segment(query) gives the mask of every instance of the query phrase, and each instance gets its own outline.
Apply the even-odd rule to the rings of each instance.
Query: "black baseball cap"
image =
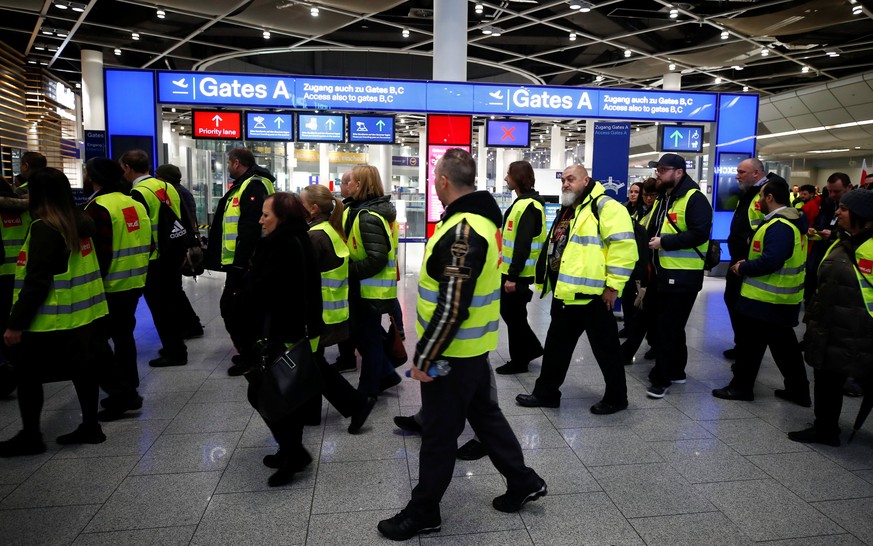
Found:
[[[686,162],[684,158],[676,154],[667,153],[661,156],[661,158],[657,161],[651,161],[647,164],[651,168],[662,167],[670,167],[678,169],[686,169]]]

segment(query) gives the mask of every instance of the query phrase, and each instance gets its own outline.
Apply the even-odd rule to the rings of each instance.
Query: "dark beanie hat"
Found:
[[[854,189],[843,195],[840,199],[840,204],[853,213],[865,220],[873,220],[873,191],[861,189]]]
[[[156,177],[173,184],[177,184],[181,182],[182,175],[180,169],[176,166],[172,164],[163,164],[156,169],[155,174]]]
[[[95,183],[110,191],[116,191],[123,173],[122,169],[117,162],[105,157],[96,157],[87,161],[85,167],[90,179]]]

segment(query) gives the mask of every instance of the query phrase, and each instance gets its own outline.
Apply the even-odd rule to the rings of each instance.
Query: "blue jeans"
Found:
[[[351,300],[351,310],[353,314],[353,335],[356,346],[361,355],[361,371],[358,391],[367,396],[377,396],[382,390],[381,385],[383,380],[396,373],[393,366],[385,354],[383,340],[382,315],[373,311],[366,303],[360,300]]]

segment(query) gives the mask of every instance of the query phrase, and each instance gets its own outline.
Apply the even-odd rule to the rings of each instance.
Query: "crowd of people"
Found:
[[[382,535],[398,541],[441,529],[440,501],[452,477],[455,460],[488,456],[507,481],[507,491],[492,501],[495,509],[512,513],[547,493],[546,481],[525,464],[523,453],[498,404],[495,375],[528,374],[531,361],[543,359],[533,390],[516,396],[517,405],[557,408],[578,339],[585,333],[605,382],[603,397],[589,408],[596,415],[613,414],[629,407],[625,367],[633,364],[644,339],[649,343],[644,359],[654,360],[646,395],[659,400],[687,377],[686,325],[704,282],[714,210],[680,156],[668,153],[650,164],[656,176],[629,186],[626,204],[609,195],[581,164],[563,170],[560,209],[550,226],[546,220],[544,199],[535,189],[534,169],[526,160],[510,163],[504,180],[516,198],[503,214],[490,191],[476,191],[476,163],[467,151],[450,148],[434,167],[435,190],[446,211],[426,245],[417,293],[416,340],[409,377],[421,383],[422,408],[416,415],[395,417],[398,428],[422,435],[420,476],[409,503],[400,513],[377,524]],[[4,260],[0,268],[0,313],[4,378],[15,383],[23,430],[0,444],[0,457],[32,455],[46,451],[40,428],[44,382],[72,380],[81,407],[82,425],[55,440],[60,444],[102,443],[106,438],[100,423],[118,419],[142,408],[134,333],[136,311],[141,295],[148,306],[162,347],[150,367],[184,366],[188,359],[186,340],[205,333],[182,287],[182,271],[200,245],[193,201],[175,165],[153,167],[147,153],[133,149],[116,160],[93,158],[84,165],[85,206],[76,207],[68,178],[35,152],[24,154],[18,179],[0,183]],[[299,193],[275,192],[275,178],[243,147],[227,154],[227,171],[234,181],[217,205],[203,258],[205,267],[226,274],[219,309],[234,350],[228,375],[246,376],[284,348],[308,339],[323,385],[284,416],[261,415],[278,444],[277,452],[264,457],[271,487],[287,484],[313,460],[303,445],[303,427],[319,423],[322,396],[350,421],[348,433],[360,433],[379,396],[402,380],[384,346],[386,314],[404,335],[398,299],[398,230],[396,210],[375,167],[363,164],[342,175],[342,200],[320,185],[309,185]],[[795,189],[753,157],[738,165],[739,200],[727,243],[729,255],[724,297],[736,343],[723,354],[734,361],[730,383],[711,392],[719,399],[754,401],[756,376],[768,347],[785,382],[775,397],[815,410],[814,426],[789,433],[790,440],[839,446],[843,390],[873,393],[873,190],[854,189],[846,173],[832,173],[822,196],[809,184]],[[542,344],[528,322],[527,303],[551,294],[550,322]],[[507,325],[509,360],[493,367],[488,354],[497,348],[499,319]],[[356,351],[362,359],[356,388],[339,372],[357,369]],[[456,442],[468,421],[476,437],[459,448]],[[804,301],[806,329],[801,341],[794,335]],[[332,365],[325,358],[325,348],[337,345],[341,357]],[[620,332],[613,313],[620,299],[625,322]],[[250,386],[249,401],[260,409],[259,390]],[[804,362],[814,369],[813,397]]]

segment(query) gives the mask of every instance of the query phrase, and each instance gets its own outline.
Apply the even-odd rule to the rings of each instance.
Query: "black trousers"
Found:
[[[606,384],[603,400],[612,403],[621,403],[627,400],[627,387],[616,321],[612,313],[598,297],[588,304],[580,305],[565,305],[563,301],[553,298],[550,312],[551,322],[547,333],[541,374],[537,380],[533,392],[538,398],[548,401],[559,401],[561,396],[560,388],[566,377],[572,356],[579,338],[586,331],[589,342]]]
[[[688,354],[687,349],[685,328],[697,296],[697,292],[671,292],[667,293],[660,291],[656,297],[655,314],[658,336],[658,342],[656,348],[656,363],[649,376],[652,383],[658,386],[669,386],[672,380],[685,379],[685,370]]]
[[[518,281],[514,292],[507,292],[501,288],[500,305],[500,314],[507,326],[510,361],[519,364],[526,364],[543,353],[543,349],[538,338],[531,328],[528,321],[527,304],[531,301],[533,294],[529,283]],[[504,284],[507,278],[504,274],[501,280]]]
[[[734,346],[738,345],[739,342],[737,332],[739,323],[742,319],[738,314],[736,308],[740,297],[742,285],[742,277],[736,275],[729,271],[725,278],[725,284],[724,301],[729,315],[730,321],[734,335]]]
[[[305,406],[293,412],[288,416],[282,419],[276,420],[269,419],[262,417],[265,423],[269,428],[279,447],[291,460],[295,461],[300,460],[305,457],[306,451],[303,445],[303,431],[306,420],[305,410]],[[258,403],[256,390],[250,386],[247,395],[249,401],[255,409],[258,407]]]
[[[0,331],[5,332],[7,325],[13,302],[14,279],[14,275],[0,275]],[[6,344],[0,343],[0,360],[4,361],[8,360]]]
[[[163,256],[150,262],[147,274],[144,296],[147,304],[151,312],[155,327],[167,356],[174,357],[183,357],[187,355],[187,349],[182,336],[182,322],[177,306],[179,299],[179,293],[182,289],[181,275],[179,269],[182,261]]]
[[[769,347],[774,360],[784,379],[785,390],[808,394],[809,388],[802,352],[793,329],[789,326],[774,324],[758,318],[741,314],[737,332],[738,342],[738,352],[731,387],[747,392],[752,392],[754,385],[765,351]]]
[[[178,300],[177,305],[177,311],[180,315],[180,322],[184,331],[196,331],[203,327],[199,317],[194,310],[186,293],[182,287],[182,277],[180,273],[179,278],[180,282],[179,285],[180,289],[177,295]]]
[[[367,303],[359,299],[351,299],[350,304],[352,335],[354,343],[361,355],[361,370],[358,389],[364,396],[377,396],[382,390],[381,385],[383,380],[396,373],[392,364],[385,353],[382,335],[384,331],[381,324],[383,314],[377,313],[370,308]]]
[[[137,365],[137,352],[134,334],[136,323],[135,315],[142,289],[134,289],[126,291],[107,293],[106,298],[109,310],[109,315],[99,318],[95,325],[95,338],[100,384],[104,391],[110,396],[133,397],[140,383]],[[113,343],[114,351],[107,345],[110,338]]]
[[[324,356],[324,347],[319,347],[315,354],[315,358],[320,370],[323,381],[323,388],[322,395],[343,417],[349,417],[361,409],[366,402],[366,396],[354,388],[335,368],[328,364]]]
[[[621,345],[622,361],[630,361],[639,349],[644,338],[648,341],[649,346],[656,347],[657,343],[657,325],[654,319],[656,315],[652,310],[656,305],[655,301],[657,296],[656,288],[652,286],[646,288],[645,297],[643,304],[643,309],[638,309],[633,305],[637,295],[637,291],[634,281],[629,281],[622,296],[622,305],[625,315],[625,323],[626,339]]]
[[[525,490],[539,483],[537,474],[525,465],[520,444],[495,400],[491,398],[491,368],[486,354],[471,358],[449,358],[450,373],[431,382],[421,384],[422,408],[422,439],[419,470],[419,482],[412,492],[412,497],[405,509],[413,517],[439,517],[439,504],[452,478],[457,452],[457,440],[464,429],[466,419],[487,450],[492,463],[506,479],[509,490]]]

